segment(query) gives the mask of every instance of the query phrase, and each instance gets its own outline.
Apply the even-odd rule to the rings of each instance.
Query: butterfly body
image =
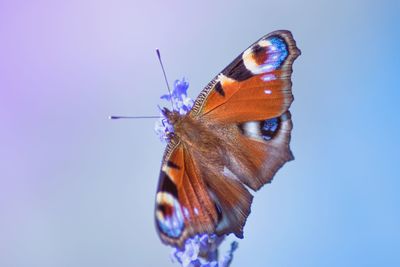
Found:
[[[187,147],[193,149],[197,151],[203,151],[205,152],[218,145],[218,138],[213,132],[212,126],[202,120],[198,120],[187,115],[182,115],[175,111],[164,111],[165,116],[168,120],[168,122],[172,125],[174,130],[172,134]]]
[[[278,169],[286,162],[293,159],[289,146],[290,134],[292,127],[291,116],[288,108],[293,100],[290,77],[294,60],[300,53],[289,31],[278,31],[266,35],[247,49],[226,68],[210,82],[197,98],[192,109],[189,113],[182,115],[175,111],[163,110],[164,115],[173,128],[163,159],[156,199],[155,219],[157,228],[162,241],[168,244],[181,247],[186,239],[197,234],[212,233],[219,235],[233,233],[238,237],[243,237],[243,227],[250,212],[250,208],[253,197],[249,190],[258,190],[266,183],[270,182]]]

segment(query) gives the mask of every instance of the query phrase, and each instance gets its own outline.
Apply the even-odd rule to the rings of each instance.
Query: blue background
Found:
[[[232,266],[400,266],[399,123],[400,6],[398,1],[152,1],[29,1],[0,1],[0,267],[174,266],[169,259],[170,248],[161,244],[155,232],[153,217],[154,199],[163,147],[154,133],[154,120],[110,121],[108,115],[158,115],[157,104],[164,104],[158,97],[167,92],[155,52],[156,47],[161,49],[170,81],[185,76],[190,82],[189,94],[194,98],[209,81],[244,49],[263,35],[278,28],[291,30],[302,53],[294,65],[293,90],[295,101],[291,108],[294,124],[291,147],[296,159],[280,170],[272,183],[257,193],[245,229],[245,238],[241,240]]]

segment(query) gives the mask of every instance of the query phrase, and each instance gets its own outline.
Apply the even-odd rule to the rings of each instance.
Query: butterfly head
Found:
[[[179,111],[173,110],[172,111],[167,108],[164,107],[161,111],[164,118],[165,121],[166,119],[166,124],[170,126],[165,128],[168,130],[165,133],[166,136],[169,140],[174,134],[175,136],[175,131],[177,127],[177,125],[179,125],[182,120],[183,115],[178,112]]]
[[[163,108],[162,111],[163,116],[164,116],[171,125],[175,125],[180,119],[183,116],[181,115],[180,115],[178,111],[173,110],[171,111],[167,108]]]

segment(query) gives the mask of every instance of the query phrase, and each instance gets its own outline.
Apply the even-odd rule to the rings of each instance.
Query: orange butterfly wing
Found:
[[[192,159],[179,141],[172,139],[169,144],[164,155],[156,198],[156,206],[155,215],[157,229],[163,242],[170,244],[174,244],[178,246],[182,246],[183,242],[188,236],[192,236],[197,233],[212,233],[218,217],[215,207],[208,194],[204,181],[200,177],[193,165]]]
[[[209,84],[200,94],[196,100],[192,109],[190,115],[194,117],[201,116],[206,118],[223,122],[239,122],[263,120],[280,116],[288,109],[293,100],[291,89],[291,77],[293,61],[300,55],[300,51],[296,46],[294,39],[289,31],[275,31],[263,37],[252,45],[242,53],[226,68],[215,78]]]

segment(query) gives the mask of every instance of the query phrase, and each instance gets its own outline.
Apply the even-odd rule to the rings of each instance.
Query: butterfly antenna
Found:
[[[172,104],[172,109],[174,109],[173,98],[172,100],[172,95],[169,85],[166,74],[162,61],[159,49],[157,47],[156,52],[158,57],[163,73],[164,77],[168,90],[170,96],[171,106]]]
[[[142,119],[157,118],[161,118],[161,116],[111,116],[108,118],[113,120],[116,119]]]

